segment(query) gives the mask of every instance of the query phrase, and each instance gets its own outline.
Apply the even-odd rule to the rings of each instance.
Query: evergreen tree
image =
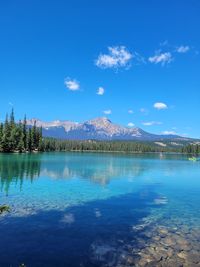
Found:
[[[34,124],[31,130],[32,145],[32,150],[36,149],[37,147],[37,134],[36,121],[34,121]]]
[[[23,123],[20,120],[19,123],[15,123],[15,121],[14,110],[12,109],[9,119],[7,114],[6,117],[4,124],[0,124],[0,151],[6,152],[10,152],[17,151],[22,152],[27,150],[31,151],[35,150],[39,150],[43,151],[43,146],[42,131],[43,130],[36,127],[36,122],[34,122],[34,124],[32,128],[27,129],[26,115],[24,118]]]
[[[1,123],[0,126],[0,152],[2,149],[2,145],[3,131],[3,123]]]
[[[27,140],[28,150],[29,152],[32,151],[33,147],[33,141],[32,134],[32,130],[30,127],[28,130],[28,142]]]
[[[2,143],[2,150],[5,152],[10,152],[11,150],[11,144],[10,140],[11,134],[10,123],[9,125],[8,115],[6,115],[6,117],[3,130]]]
[[[17,142],[16,146],[18,151],[21,152],[23,152],[25,148],[24,145],[24,139],[23,126],[20,120],[18,127],[18,135]]]
[[[26,115],[24,116],[23,127],[23,144],[25,151],[27,148],[27,124]]]
[[[18,130],[15,124],[14,111],[13,107],[10,115],[10,119],[9,123],[10,127],[10,150],[12,151],[16,149],[16,145],[18,141],[19,136],[18,135]]]
[[[40,151],[44,151],[44,147],[42,135],[42,127],[40,127],[39,132],[39,136],[38,149]]]

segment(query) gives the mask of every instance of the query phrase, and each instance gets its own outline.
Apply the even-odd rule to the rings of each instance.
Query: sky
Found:
[[[39,1],[39,0],[0,1],[0,119],[4,120],[6,114],[14,107],[16,119],[23,118],[25,113],[30,118],[38,118],[45,121],[58,120],[69,120],[81,122],[98,117],[107,117],[114,122],[129,127],[140,127],[146,131],[159,134],[175,133],[185,136],[200,138],[200,1],[196,0],[150,0],[89,0],[57,0]]]

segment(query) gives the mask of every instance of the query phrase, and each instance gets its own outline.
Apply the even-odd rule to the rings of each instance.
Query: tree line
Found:
[[[181,152],[184,153],[197,155],[200,154],[200,144],[191,144],[187,145],[183,147]]]
[[[95,151],[116,152],[124,152],[131,153],[136,152],[140,153],[151,152],[180,152],[180,151],[168,148],[159,147],[152,143],[148,142],[143,142],[141,143],[133,141],[108,141],[86,140],[59,140],[52,138],[44,138],[43,143],[43,150],[46,151]]]
[[[41,151],[90,151],[121,152],[134,153],[134,152],[138,153],[169,152],[189,154],[193,154],[195,155],[200,154],[200,145],[186,145],[182,147],[173,147],[168,145],[164,147],[157,145],[153,142],[148,142],[128,141],[122,140],[124,141],[109,141],[87,140],[61,140],[53,138],[43,138],[42,146],[41,147]]]
[[[10,115],[10,116],[6,115],[5,122],[0,124],[0,151],[3,152],[16,152],[14,151],[22,152],[38,150],[42,150],[42,128],[37,128],[36,126],[36,122],[35,122],[33,127],[27,127],[27,125],[26,116],[25,116],[23,121],[15,122],[14,112],[13,108],[10,114]]]

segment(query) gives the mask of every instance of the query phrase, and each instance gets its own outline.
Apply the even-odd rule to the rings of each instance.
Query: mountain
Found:
[[[27,125],[31,127],[33,126],[36,120],[36,127],[42,127],[43,131],[43,136],[47,137],[51,137],[59,139],[84,140],[128,140],[149,141],[166,140],[170,139],[184,141],[190,140],[190,139],[175,135],[158,135],[149,133],[137,127],[133,128],[124,127],[117,124],[112,123],[109,119],[105,117],[101,117],[87,121],[82,123],[78,123],[70,121],[60,121],[58,120],[50,122],[44,122],[40,120],[36,119],[27,120]]]

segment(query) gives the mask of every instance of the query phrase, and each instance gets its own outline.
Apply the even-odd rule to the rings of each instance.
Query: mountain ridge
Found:
[[[45,122],[38,119],[34,119],[27,120],[27,125],[31,127],[33,126],[35,121],[37,127],[42,127],[43,135],[45,137],[51,137],[59,139],[84,140],[88,140],[92,139],[97,140],[129,140],[148,141],[152,141],[164,139],[189,140],[191,138],[182,137],[178,135],[165,135],[153,134],[145,131],[138,127],[127,127],[116,124],[106,117],[99,117],[80,123],[74,122],[69,120],[59,121],[61,120],[56,120],[49,122]]]

